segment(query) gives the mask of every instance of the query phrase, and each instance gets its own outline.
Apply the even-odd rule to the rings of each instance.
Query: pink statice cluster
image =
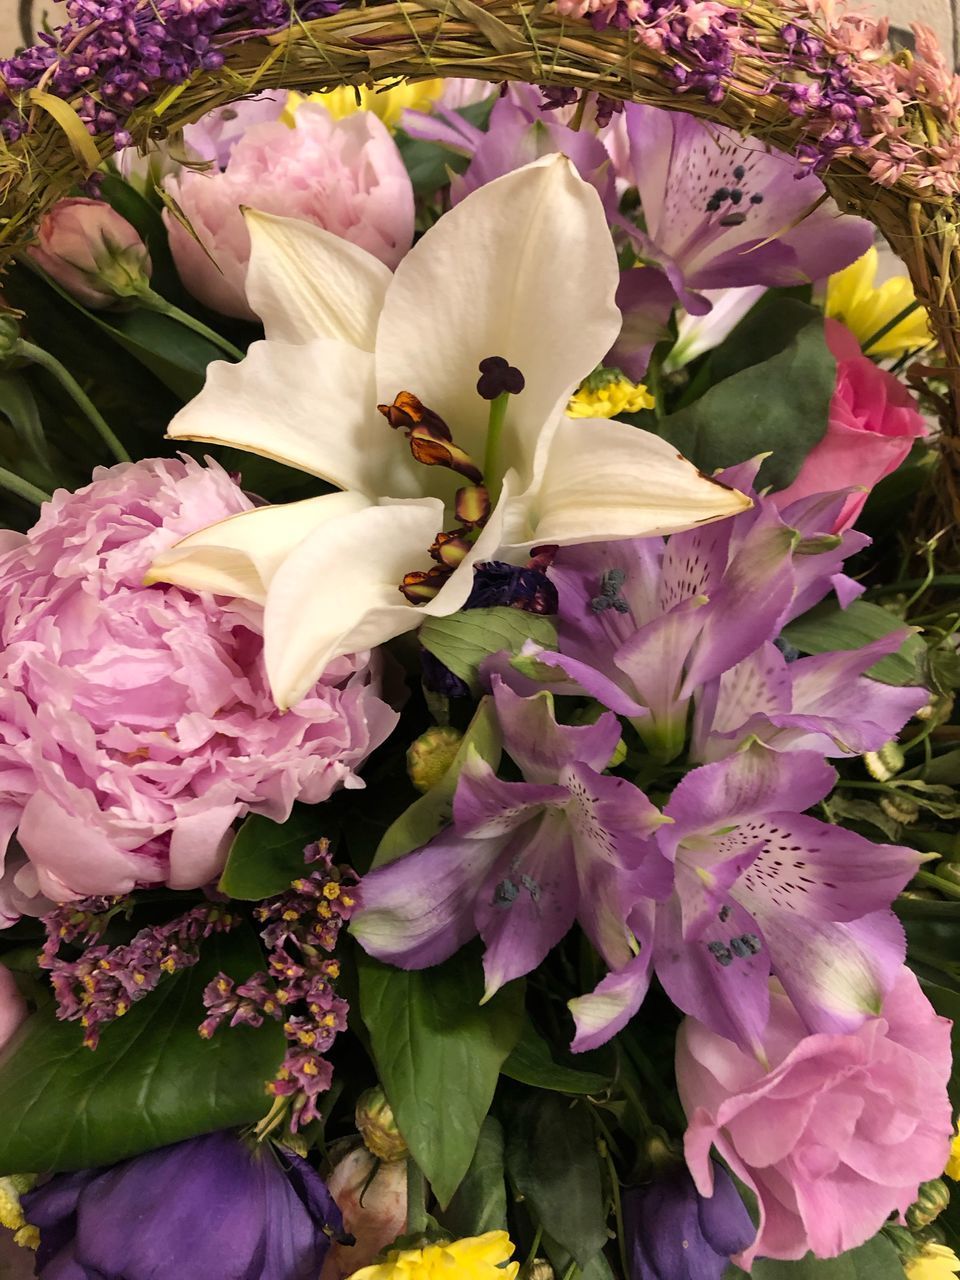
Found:
[[[235,820],[252,811],[283,822],[295,801],[319,803],[340,786],[362,786],[355,770],[393,728],[397,714],[381,699],[378,661],[365,653],[335,661],[297,708],[281,714],[271,699],[264,666],[260,609],[233,601],[161,585],[144,587],[143,578],[155,556],[189,533],[255,505],[222,468],[185,459],[152,459],[95,471],[93,483],[73,493],[58,490],[27,535],[6,534],[0,564],[0,857],[7,855],[0,887],[0,919],[43,909],[43,901],[128,893],[134,886],[165,884],[181,890],[207,884],[221,869]]]
[[[266,1017],[282,1021],[287,1044],[285,1057],[268,1090],[276,1099],[289,1099],[289,1122],[294,1131],[320,1117],[319,1099],[331,1086],[334,1068],[326,1056],[338,1034],[346,1030],[349,1004],[334,990],[341,964],[334,954],[341,931],[357,908],[357,876],[348,868],[334,866],[328,840],[322,840],[304,850],[305,859],[314,868],[293,883],[289,891],[258,906],[253,915],[262,924],[261,937],[267,951],[267,970],[255,973],[239,985],[222,972],[206,988],[203,1000],[209,1014],[199,1028],[201,1036],[209,1039],[222,1024],[260,1026]]]

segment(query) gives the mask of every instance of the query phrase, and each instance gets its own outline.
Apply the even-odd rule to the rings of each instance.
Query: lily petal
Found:
[[[369,352],[373,351],[378,320],[392,275],[388,267],[372,254],[345,239],[308,222],[247,209],[245,218],[251,241],[251,254],[246,280],[247,300],[263,322],[266,339],[299,346],[317,338],[334,338]]]
[[[752,506],[750,498],[700,474],[671,444],[652,434],[618,421],[563,418],[552,436],[539,483],[512,503],[507,514],[504,536],[506,545],[522,549],[539,543],[563,545],[672,533],[736,514]]]
[[[368,508],[372,504],[362,494],[343,492],[286,504],[261,507],[233,516],[191,534],[157,557],[144,581],[146,585],[163,581],[195,592],[205,590],[218,594],[234,596],[263,605],[273,576],[288,554],[306,537],[328,521]]]
[[[415,497],[423,493],[424,469],[415,465],[405,441],[396,435],[376,410],[373,355],[337,340],[318,338],[299,346],[275,342],[254,342],[243,361],[235,365],[220,361],[210,364],[204,389],[175,416],[166,433],[170,439],[188,439],[233,446],[286,464],[320,477],[341,489],[353,489],[370,496]]]
[[[619,333],[621,321],[614,299],[619,278],[616,254],[599,196],[565,157],[553,154],[481,187],[432,226],[400,263],[387,293],[376,344],[379,401],[390,402],[400,390],[409,390],[450,424],[459,445],[478,460],[484,457],[490,404],[473,392],[481,359],[500,355],[525,375],[525,391],[511,398],[501,449],[527,482],[540,433],[553,427],[574,388],[599,364]]]

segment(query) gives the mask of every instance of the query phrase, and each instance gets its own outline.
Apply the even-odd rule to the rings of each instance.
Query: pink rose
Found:
[[[95,470],[92,483],[74,493],[60,490],[44,505],[37,524],[0,558],[0,869],[11,834],[17,832],[0,886],[0,923],[42,896],[59,902],[89,895],[125,894],[136,885],[166,884],[179,890],[205,885],[221,871],[234,820],[252,811],[283,822],[296,800],[318,804],[340,786],[363,786],[354,771],[391,731],[398,717],[379,696],[379,660],[363,653],[334,662],[304,701],[282,714],[270,697],[263,657],[260,607],[167,586],[143,586],[143,578],[157,554],[192,532],[254,505],[222,468],[179,459],[156,459]]]
[[[143,292],[150,282],[151,262],[147,249],[135,228],[106,202],[87,198],[66,198],[57,202],[44,217],[40,225],[37,244],[30,248],[29,255],[48,275],[82,303],[96,309],[107,308]]]
[[[327,1180],[327,1188],[342,1212],[345,1232],[354,1237],[354,1244],[333,1243],[325,1261],[320,1280],[341,1280],[373,1262],[377,1255],[404,1233],[407,1213],[407,1161],[403,1159],[389,1162],[378,1161],[363,1145],[346,1154],[336,1165]]]
[[[414,232],[414,201],[411,183],[398,149],[386,127],[370,112],[358,112],[335,121],[323,105],[306,101],[297,108],[295,128],[277,118],[252,125],[237,140],[231,135],[224,171],[182,170],[164,183],[203,244],[199,244],[168,211],[164,215],[174,259],[185,286],[204,304],[225,314],[255,320],[245,298],[245,279],[251,246],[241,207],[298,218],[322,227],[369,251],[393,269],[411,246]],[[192,140],[201,147],[207,135],[198,130]],[[271,111],[276,104],[267,103],[258,109]],[[214,150],[223,153],[222,138]]]
[[[684,1143],[687,1162],[701,1195],[712,1195],[711,1146],[715,1146],[736,1176],[756,1192],[760,1211],[757,1240],[733,1261],[748,1269],[757,1256],[796,1260],[810,1250],[819,1257],[833,1257],[873,1237],[893,1210],[902,1213],[915,1200],[920,1182],[940,1176],[948,1157],[953,1126],[947,1084],[951,1069],[950,1023],[935,1014],[911,971],[904,967],[885,1001],[883,1013],[851,1034],[808,1034],[785,996],[774,994],[766,1040],[769,1068],[690,1017],[684,1020],[677,1040],[677,1079],[689,1125]]]
[[[0,964],[0,1048],[10,1040],[16,1030],[26,1017],[28,1012],[26,1003],[20,994],[13,975],[9,969]]]
[[[897,377],[882,369],[862,354],[858,341],[847,328],[834,319],[825,320],[826,340],[837,361],[837,381],[826,434],[807,456],[794,482],[787,488],[770,496],[780,511],[799,498],[852,486],[862,487],[863,492],[851,494],[844,505],[834,532],[841,533],[855,522],[874,484],[900,467],[915,441],[927,431],[914,399]]]

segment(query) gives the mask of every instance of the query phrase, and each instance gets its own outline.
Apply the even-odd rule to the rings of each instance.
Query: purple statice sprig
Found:
[[[0,77],[10,104],[0,127],[8,142],[24,133],[29,119],[17,100],[31,89],[41,89],[67,101],[79,99],[78,113],[91,134],[112,134],[118,150],[133,141],[125,125],[134,109],[154,94],[158,83],[173,86],[185,83],[198,71],[215,71],[224,64],[223,47],[235,38],[272,32],[340,10],[339,0],[66,0],[67,22],[52,32],[39,32],[37,43],[0,62]]]
[[[334,954],[341,931],[357,907],[357,877],[351,869],[333,865],[328,840],[322,840],[304,850],[307,863],[318,864],[307,875],[294,881],[289,890],[256,908],[253,915],[262,926],[261,937],[267,949],[267,967],[239,984],[222,972],[205,988],[204,1003],[208,1013],[198,1032],[209,1039],[222,1024],[260,1026],[267,1017],[282,1022],[286,1041],[285,1059],[267,1089],[277,1100],[289,1100],[288,1124],[293,1132],[321,1116],[317,1100],[331,1087],[333,1068],[326,1056],[338,1034],[347,1028],[348,1002],[336,993],[334,984],[340,973],[340,962]]]
[[[111,947],[102,940],[109,925],[117,915],[131,915],[133,899],[98,897],[60,906],[43,918],[47,937],[37,962],[50,973],[59,1020],[79,1021],[85,1030],[83,1044],[95,1050],[103,1027],[126,1014],[133,1005],[155,990],[164,977],[193,966],[199,958],[201,943],[210,936],[231,931],[243,918],[221,903],[202,904],[163,924],[140,929],[128,943]],[[81,949],[78,958],[68,959],[59,954],[64,944]]]

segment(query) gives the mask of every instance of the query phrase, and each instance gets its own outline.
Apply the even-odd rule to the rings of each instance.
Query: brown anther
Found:
[[[416,604],[424,603],[434,598],[445,583],[450,574],[450,570],[439,566],[435,566],[426,571],[414,571],[406,574],[401,583],[399,589],[409,602]]]
[[[482,485],[464,486],[457,491],[455,499],[455,513],[461,524],[468,528],[483,526],[489,517],[491,506],[488,490]]]
[[[429,550],[430,555],[440,564],[452,569],[457,567],[463,560],[471,548],[471,543],[463,536],[464,530],[458,529],[452,531],[438,533],[436,538]]]
[[[403,391],[396,396],[392,405],[380,404],[377,408],[387,419],[391,426],[406,432],[414,459],[421,464],[444,466],[476,483],[482,480],[482,473],[467,453],[455,444],[447,424],[435,413],[424,405],[411,392]]]
[[[409,431],[416,426],[422,426],[436,439],[449,441],[453,438],[445,422],[410,392],[402,391],[397,394],[392,405],[378,404],[378,410],[387,420],[391,427]]]

